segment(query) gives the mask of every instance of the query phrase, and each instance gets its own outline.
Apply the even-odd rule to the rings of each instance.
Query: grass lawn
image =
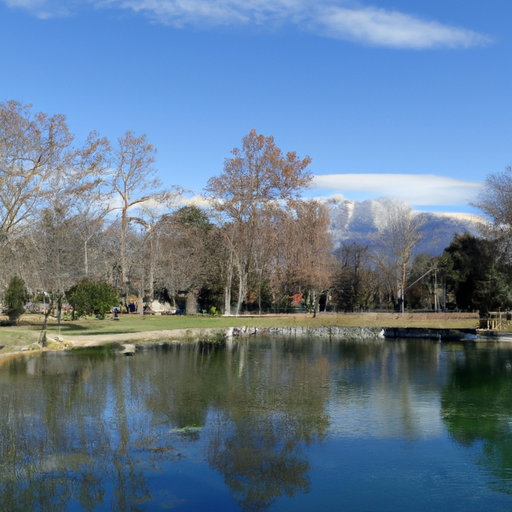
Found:
[[[384,314],[370,314],[335,314],[319,315],[315,318],[310,315],[293,315],[237,317],[153,316],[125,315],[118,321],[92,319],[73,322],[66,322],[61,325],[60,332],[64,335],[72,336],[117,333],[127,333],[158,330],[189,329],[194,328],[220,328],[245,326],[250,327],[311,327],[334,326],[397,327],[463,328],[473,328],[478,326],[478,318],[446,320],[431,314],[432,318],[416,318],[412,315]],[[58,326],[52,324],[48,331],[56,333]]]
[[[394,313],[366,313],[364,314],[320,314],[315,318],[308,314],[295,315],[230,317],[174,316],[156,316],[122,315],[119,321],[91,319],[75,321],[62,321],[60,328],[54,319],[49,319],[48,334],[75,337],[82,335],[88,336],[163,330],[220,328],[245,326],[250,327],[311,327],[334,326],[373,327],[415,327],[438,328],[478,328],[478,316],[447,314],[408,314],[402,315]],[[14,350],[38,341],[43,319],[42,315],[23,315],[18,327],[0,327],[0,353]]]

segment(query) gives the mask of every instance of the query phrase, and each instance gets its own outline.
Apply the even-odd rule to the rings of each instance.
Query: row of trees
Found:
[[[406,270],[406,286],[405,301],[398,300],[401,307],[417,310],[448,310],[479,311],[484,314],[489,311],[511,308],[512,304],[512,267],[504,262],[497,250],[495,241],[468,233],[457,234],[441,255],[418,254],[412,259]],[[386,307],[386,298],[389,299],[387,307],[392,307],[393,297],[388,295],[390,288],[382,279],[384,275],[375,264],[375,257],[369,248],[355,244],[347,244],[338,250],[341,267],[335,275],[333,290],[335,302],[345,311],[367,310],[378,307]]]
[[[492,220],[486,236],[458,235],[440,258],[413,254],[422,236],[422,218],[404,202],[388,201],[371,247],[348,243],[333,252],[329,234],[330,216],[325,204],[301,198],[301,193],[311,183],[310,157],[299,158],[295,152],[283,153],[272,139],[252,130],[224,163],[224,171],[209,180],[203,194],[204,204],[201,208],[185,203],[185,191],[181,187],[164,188],[154,166],[156,150],[145,137],[128,131],[114,143],[92,131],[83,145],[77,146],[63,116],[32,112],[31,106],[12,101],[0,104],[0,256],[4,263],[0,271],[0,288],[5,290],[12,276],[21,276],[33,297],[45,292],[60,304],[67,290],[69,297],[79,281],[110,283],[126,304],[135,297],[157,298],[186,303],[188,311],[195,310],[197,301],[203,309],[239,314],[243,309],[264,310],[287,308],[297,298],[314,311],[331,306],[347,311],[381,308],[430,307],[452,302],[461,309],[482,309],[508,304],[510,278],[508,251],[512,221],[512,207],[507,203],[512,190],[511,170],[489,177],[477,204]],[[445,291],[438,302],[438,289]]]
[[[477,233],[457,233],[441,255],[416,254],[413,260],[412,250],[422,236],[420,216],[410,217],[405,210],[396,215],[400,208],[396,203],[388,205],[388,213],[391,220],[391,229],[383,229],[380,235],[387,239],[377,250],[355,244],[346,244],[336,252],[341,266],[337,272],[333,288],[337,303],[346,310],[371,308],[382,303],[381,296],[382,290],[392,290],[391,281],[396,278],[400,300],[403,289],[407,292],[401,305],[416,309],[456,309],[479,312],[483,315],[491,311],[512,309],[512,260],[511,256],[512,236],[512,170],[509,166],[504,171],[488,175],[481,192],[471,204],[485,213]],[[383,287],[382,278],[389,275],[389,284]],[[395,227],[399,235],[392,234]]]
[[[58,302],[82,278],[110,283],[127,302],[130,295],[188,300],[190,306],[200,297],[204,305],[236,312],[250,304],[263,308],[278,303],[292,293],[302,293],[318,303],[318,294],[326,288],[331,245],[328,234],[329,214],[317,201],[300,201],[300,192],[312,179],[309,156],[301,160],[293,151],[284,155],[271,138],[251,131],[225,162],[223,174],[208,181],[204,196],[209,207],[183,206],[183,190],[178,187],[164,189],[153,165],[156,151],[146,138],[128,131],[114,144],[93,131],[82,146],[77,146],[63,116],[32,112],[31,106],[11,101],[0,104],[0,254],[5,264],[0,272],[0,286],[5,290],[12,275],[21,276],[31,294],[47,292]]]
[[[145,222],[152,200],[164,205],[176,194],[162,189],[153,166],[155,149],[144,136],[139,137],[129,130],[113,145],[95,132],[91,132],[81,147],[73,145],[74,140],[62,115],[49,116],[43,113],[32,114],[31,107],[15,101],[0,104],[0,249],[30,284],[32,288],[45,288],[59,294],[83,276],[93,275],[115,280],[122,287],[128,284],[128,243],[130,222]],[[99,253],[97,239],[116,223],[115,236],[110,235],[111,244],[103,244]],[[115,249],[118,271],[108,263],[109,255]],[[132,217],[130,212],[139,205],[142,214]],[[1,277],[5,286],[6,268]],[[115,211],[118,215],[107,219]]]

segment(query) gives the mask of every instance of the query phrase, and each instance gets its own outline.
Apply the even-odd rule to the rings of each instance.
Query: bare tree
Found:
[[[476,200],[470,203],[481,210],[498,226],[500,226],[504,229],[512,230],[512,167],[508,167],[503,171],[486,175],[484,186]]]
[[[178,205],[184,191],[179,187],[174,187],[173,191],[162,191],[154,198],[140,204],[139,213],[137,216],[130,216],[130,220],[142,226],[144,230],[144,254],[147,270],[147,288],[150,301],[154,299],[155,268],[161,233],[160,224],[161,219],[166,218],[171,210]]]
[[[413,249],[421,239],[421,229],[423,222],[421,216],[417,213],[404,201],[387,200],[382,202],[384,208],[378,235],[380,248],[377,252],[375,260],[383,273],[388,279],[391,288],[395,290],[395,295],[400,305],[401,312],[404,313],[404,298],[407,281],[407,269],[412,257]],[[392,285],[396,282],[396,288]]]
[[[48,181],[54,171],[66,165],[68,156],[67,151],[74,139],[69,132],[64,116],[58,114],[51,117],[43,113],[32,114],[30,106],[12,100],[0,105],[0,237],[5,241],[8,235],[16,228],[22,225],[34,214],[48,190]]]
[[[342,307],[344,311],[356,311],[370,307],[373,304],[376,291],[375,273],[372,268],[370,252],[367,246],[347,242],[335,251],[338,262],[333,276],[334,280],[334,292],[337,303]]]
[[[317,201],[291,200],[288,204],[288,210],[281,217],[281,225],[278,229],[279,247],[280,256],[276,268],[281,277],[273,281],[280,282],[280,288],[288,294],[303,293],[315,316],[318,310],[320,295],[329,288],[333,262],[332,252],[332,242],[328,230],[330,223],[330,217],[327,207]]]
[[[112,172],[111,181],[113,190],[117,193],[120,204],[121,217],[120,236],[121,283],[127,293],[128,278],[126,237],[129,223],[141,217],[132,216],[128,213],[134,208],[150,201],[163,202],[168,198],[168,193],[162,190],[162,183],[156,176],[156,171],[153,166],[156,150],[153,145],[148,142],[146,135],[136,136],[132,131],[128,131],[118,139],[118,145],[113,151]]]
[[[217,244],[218,229],[213,226],[204,212],[196,206],[184,206],[171,214],[162,217],[157,226],[159,249],[157,257],[155,275],[160,288],[165,288],[174,300],[178,292],[186,295],[186,306],[187,312],[195,312],[198,292],[213,279],[218,275],[217,256],[222,249]]]
[[[101,137],[95,132],[90,132],[84,147],[76,151],[71,167],[68,172],[68,194],[72,199],[74,213],[77,219],[78,232],[82,241],[83,253],[83,274],[89,277],[90,269],[89,261],[90,257],[90,241],[101,232],[105,217],[113,210],[113,190],[107,179],[110,166],[111,149],[109,142],[105,137]]]
[[[481,210],[485,215],[490,222],[483,227],[484,234],[497,242],[500,254],[509,263],[512,245],[512,167],[509,166],[500,172],[490,174],[486,176],[483,188],[475,200],[469,204]]]
[[[285,156],[275,144],[273,138],[257,134],[254,129],[242,139],[242,149],[235,148],[232,152],[232,157],[225,160],[223,173],[210,179],[206,188],[206,193],[213,207],[220,215],[224,224],[229,228],[225,229],[226,245],[230,248],[227,263],[227,282],[225,292],[225,314],[230,314],[231,290],[230,284],[235,270],[238,274],[238,299],[235,313],[239,315],[247,290],[247,280],[252,265],[253,243],[258,235],[260,213],[265,204],[274,201],[285,201],[297,197],[302,188],[307,187],[313,176],[307,168],[312,160],[308,157],[299,160],[295,152],[289,152]]]

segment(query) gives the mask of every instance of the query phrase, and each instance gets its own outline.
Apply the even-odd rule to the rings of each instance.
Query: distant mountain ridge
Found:
[[[332,198],[327,201],[331,219],[330,232],[335,248],[346,242],[354,242],[358,244],[371,247],[375,245],[377,236],[384,223],[385,215],[385,205],[378,200],[367,200],[362,202],[346,200],[342,198]],[[478,234],[478,225],[482,223],[483,219],[477,215],[462,213],[436,213],[418,212],[424,223],[422,227],[422,240],[415,249],[415,253],[427,253],[433,256],[441,254],[450,243],[456,233],[468,232],[472,234]]]

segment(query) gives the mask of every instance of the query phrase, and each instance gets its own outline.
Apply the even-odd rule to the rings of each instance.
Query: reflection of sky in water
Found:
[[[128,511],[136,501],[138,510],[236,510],[377,512],[394,511],[467,511],[510,510],[512,506],[512,376],[506,365],[512,358],[512,347],[482,349],[417,341],[335,342],[275,339],[236,343],[231,350],[202,351],[193,346],[143,353],[130,357],[76,357],[71,354],[33,356],[0,367],[0,510],[21,510],[105,510]],[[40,492],[53,499],[54,507],[36,501]],[[90,497],[80,494],[85,488]]]
[[[310,450],[310,459],[313,470],[311,475],[313,492],[302,498],[297,511],[311,510],[392,512],[403,511],[425,512],[435,510],[440,511],[483,512],[510,509],[510,497],[495,495],[472,462],[467,451],[440,438],[433,440],[414,440],[388,439],[384,440],[360,439],[332,439]],[[290,510],[285,507],[275,510]]]
[[[327,412],[331,419],[330,432],[333,436],[352,438],[388,438],[427,439],[443,435],[444,429],[442,420],[439,387],[445,385],[448,360],[441,345],[419,340],[408,342],[385,342],[378,353],[357,364],[346,365],[342,364],[333,365]]]
[[[331,435],[346,438],[401,438],[426,439],[442,435],[444,430],[440,412],[440,405],[438,396],[434,394],[424,395],[410,392],[405,402],[402,397],[391,397],[381,393],[359,397],[349,398],[341,401],[332,396],[327,406],[327,413],[331,419],[331,423],[329,431]]]

